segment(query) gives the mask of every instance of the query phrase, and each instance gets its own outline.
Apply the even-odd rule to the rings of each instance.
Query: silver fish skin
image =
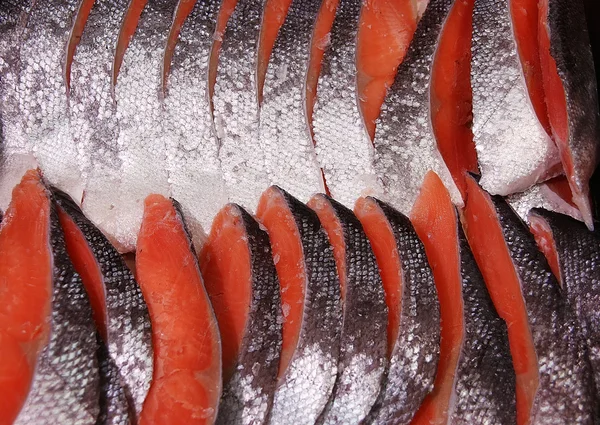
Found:
[[[21,64],[20,49],[32,1],[8,0],[0,2],[0,209],[6,209],[10,202],[13,187],[17,185],[26,171],[37,167],[37,162],[27,147],[19,114],[19,96],[18,92]]]
[[[340,293],[340,284],[332,248],[315,212],[285,191],[275,186],[270,189],[276,192],[273,196],[283,197],[292,216],[301,241],[306,281],[302,326],[295,351],[275,393],[269,424],[277,425],[298,424],[313,425],[327,403],[332,392],[336,378],[342,326],[342,305]]]
[[[276,388],[280,354],[282,345],[282,324],[281,301],[279,290],[279,282],[270,245],[269,236],[252,216],[239,206],[234,206],[245,228],[248,248],[250,253],[252,286],[250,310],[245,334],[241,343],[240,353],[234,373],[224,385],[216,423],[226,425],[242,424],[246,425],[268,423]]]
[[[251,211],[255,210],[262,192],[269,184],[265,163],[265,154],[259,142],[259,106],[256,76],[258,63],[258,48],[264,0],[239,0],[229,20],[224,34],[216,34],[214,39],[223,41],[218,53],[218,63],[212,101],[214,105],[214,123],[219,143],[219,157],[223,174],[231,202],[236,202]]]
[[[568,140],[560,140],[553,127],[554,138],[557,143],[565,171],[573,193],[573,201],[579,208],[588,227],[593,230],[593,220],[589,197],[589,181],[600,159],[600,116],[598,104],[598,90],[583,1],[545,0],[548,4],[547,29],[550,40],[550,54],[556,64],[556,69],[562,82],[567,106]]]
[[[97,0],[91,9],[72,61],[70,76],[69,107],[72,136],[79,153],[81,175],[84,186],[84,194],[81,205],[85,215],[116,243],[116,230],[119,217],[113,204],[119,199],[114,194],[121,181],[123,162],[119,156],[119,122],[117,118],[117,110],[113,95],[111,79],[114,53],[122,21],[129,4],[130,0]],[[80,4],[76,19],[83,19],[80,15],[83,11]],[[72,31],[70,43],[74,43],[75,35]]]
[[[122,384],[128,402],[134,414],[135,423],[141,411],[152,380],[153,370],[153,358],[152,333],[149,312],[138,283],[120,255],[98,228],[85,216],[75,202],[63,192],[55,189],[53,191],[55,201],[74,223],[77,227],[94,257],[104,285],[106,312],[106,342],[109,357],[117,368],[119,380]]]
[[[523,222],[502,197],[492,195],[491,200],[511,258],[520,281],[534,347],[537,355],[539,374],[539,381],[530,416],[530,424],[588,424],[597,423],[595,412],[595,389],[591,367],[588,360],[584,342],[573,311],[565,298],[542,253],[538,251],[535,240]]]
[[[100,411],[95,425],[128,425],[132,424],[130,413],[130,407],[121,380],[118,368],[109,354],[107,346],[100,336],[97,336],[98,348],[97,355],[99,367],[99,407]]]
[[[264,84],[259,127],[260,146],[265,155],[266,169],[270,183],[283,187],[302,202],[306,202],[313,194],[325,191],[322,173],[317,160],[306,113],[306,82],[310,56],[312,30],[320,8],[321,0],[293,0],[290,5],[284,22],[279,30],[268,64]]]
[[[14,423],[31,425],[54,424],[58,422],[73,424],[95,424],[99,414],[99,375],[97,353],[96,329],[92,319],[91,310],[88,297],[80,277],[75,271],[66,251],[65,242],[55,206],[51,205],[49,248],[52,254],[52,295],[50,321],[50,339],[38,358],[34,376],[26,402]]]
[[[512,22],[510,0],[475,0],[473,22],[471,76],[473,125],[472,130],[482,177],[480,182],[483,188],[493,194],[506,195],[524,190],[536,183],[553,176],[547,173],[559,163],[558,151],[540,122],[531,103],[519,55]]]
[[[332,197],[351,209],[356,200],[361,196],[380,192],[373,162],[374,148],[366,129],[359,105],[357,82],[356,55],[358,26],[362,2],[358,0],[340,0],[329,36],[329,46],[324,54],[317,86],[317,93],[312,120],[316,153],[320,166],[323,171],[326,184]],[[317,43],[324,42],[317,39]]]
[[[216,21],[220,2],[216,0],[202,1],[197,1],[181,30],[173,55],[166,86],[167,92],[164,101],[163,125],[165,129],[166,165],[172,196],[179,201],[186,214],[187,222],[193,235],[198,238],[193,224],[200,224],[204,231],[208,232],[213,218],[221,207],[229,201],[218,155],[218,143],[214,130],[208,91],[208,69]],[[179,0],[178,11],[186,6],[187,0]]]
[[[385,294],[378,266],[369,241],[360,222],[351,210],[326,195],[314,195],[309,205],[318,212],[323,209],[329,209],[339,224],[339,228],[324,226],[330,237],[332,233],[341,231],[343,237],[345,254],[343,259],[345,272],[343,277],[338,267],[338,274],[343,282],[343,325],[336,383],[328,403],[318,419],[317,424],[358,424],[366,417],[378,397],[387,367],[387,334],[388,310],[385,300]]]
[[[375,167],[382,189],[381,198],[403,214],[409,214],[419,193],[424,176],[428,171],[433,170],[439,175],[449,192],[454,203],[462,206],[462,198],[446,165],[438,149],[431,122],[430,89],[431,69],[439,39],[445,21],[453,4],[453,0],[430,0],[418,24],[411,43],[404,59],[400,65],[393,84],[389,89],[377,121],[374,141],[375,149]]]
[[[82,199],[83,186],[79,166],[79,158],[77,149],[71,135],[63,67],[67,42],[69,37],[71,25],[79,0],[39,0],[32,3],[26,22],[26,26],[20,36],[19,59],[12,64],[11,78],[7,83],[13,85],[14,97],[7,107],[15,108],[9,116],[3,116],[3,127],[7,136],[4,155],[10,158],[17,154],[33,155],[49,181],[67,192],[76,199]]]
[[[118,153],[121,164],[121,181],[117,189],[113,190],[114,214],[119,219],[114,222],[114,229],[110,232],[119,244],[119,250],[126,252],[134,249],[143,214],[143,202],[146,196],[154,192],[167,196],[170,192],[167,169],[164,124],[165,116],[162,101],[162,69],[164,50],[176,5],[178,0],[149,0],[142,12],[135,32],[125,53],[115,89],[115,97],[117,104],[117,118],[119,122]]]
[[[374,198],[368,198],[385,218],[396,241],[396,249],[400,261],[402,282],[401,295],[401,307],[397,338],[388,350],[391,354],[385,380],[378,398],[363,424],[409,424],[425,397],[432,391],[438,364],[440,351],[440,314],[438,297],[431,269],[426,256],[424,247],[408,218],[389,205]]]
[[[537,208],[530,212],[530,228],[536,237],[539,247],[540,241],[557,255],[559,278],[563,290],[577,317],[587,344],[591,364],[593,369],[597,393],[600,394],[600,314],[597,309],[600,304],[600,239],[597,234],[589,231],[583,223],[565,215]]]
[[[486,424],[516,424],[516,379],[510,349],[506,324],[499,316],[490,297],[484,281],[459,222],[457,222],[464,319],[464,336],[460,359],[456,370],[455,387],[455,400],[448,423],[453,425]]]

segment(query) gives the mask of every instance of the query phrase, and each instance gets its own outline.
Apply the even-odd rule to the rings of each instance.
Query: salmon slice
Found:
[[[441,351],[434,389],[427,397],[411,423],[415,424],[480,423],[516,424],[515,385],[515,376],[509,346],[506,324],[497,314],[458,220],[457,212],[442,182],[435,173],[431,172],[426,175],[421,192],[413,208],[411,220],[424,245],[433,272],[440,301],[441,323]]]
[[[104,346],[99,348],[99,358],[103,388],[102,395],[108,398],[101,407],[101,413],[106,415],[106,423],[119,423],[131,413],[133,422],[138,418],[149,389],[153,371],[153,355],[150,319],[145,301],[139,286],[127,265],[114,247],[102,233],[83,213],[73,200],[65,193],[57,189],[51,189],[57,204],[60,222],[65,234],[66,248],[76,270],[80,275],[90,299],[93,315]],[[120,412],[111,405],[113,401],[123,409],[121,402],[125,401],[125,410]],[[111,398],[114,392],[121,392],[122,396]],[[122,415],[120,420],[109,415]]]
[[[144,213],[136,251],[136,268],[141,289],[148,306],[152,325],[152,338],[154,350],[154,374],[148,395],[144,403],[139,424],[206,424],[213,423],[218,412],[218,405],[221,394],[221,342],[217,323],[200,275],[198,264],[184,220],[177,203],[160,195],[149,195],[145,201]]]
[[[216,216],[209,236],[199,256],[202,275],[218,322],[222,343],[223,390],[217,423],[230,424],[265,423],[271,409],[276,386],[282,340],[281,303],[278,280],[268,235],[250,214],[238,205],[228,204]]]
[[[561,173],[558,152],[547,131],[547,118],[540,81],[541,74],[537,44],[536,7],[537,0],[481,0],[474,2],[471,79],[473,97],[473,131],[482,178],[481,186],[493,194],[507,195],[525,190],[531,186]]]
[[[0,391],[4,396],[0,402],[0,422],[8,424],[54,423],[58,417],[69,423],[94,423],[99,412],[98,373],[96,333],[86,292],[65,250],[65,243],[56,212],[52,204],[50,195],[36,170],[29,170],[14,189],[12,199],[0,228],[0,282],[0,312],[1,370]]]
[[[498,313],[507,323],[510,346],[516,377],[517,423],[522,424],[529,423],[536,424],[559,419],[565,423],[591,423],[594,417],[594,383],[585,350],[573,312],[561,293],[559,286],[542,254],[538,251],[534,239],[524,224],[502,197],[489,195],[478,186],[474,179],[469,177],[467,181],[467,199],[464,215],[465,230],[476,260]]]
[[[378,398],[367,418],[366,423],[381,424],[409,424],[424,399],[432,390],[440,353],[440,310],[434,280],[423,246],[408,218],[388,205],[374,198],[368,197],[357,200],[354,212],[360,221],[371,244],[380,270],[389,313],[387,327],[387,355],[389,362],[388,370]]]
[[[266,227],[270,237],[274,261],[280,284],[283,320],[283,342],[278,374],[278,387],[275,394],[270,423],[314,424],[330,398],[336,380],[342,325],[342,306],[340,294],[340,284],[332,247],[316,213],[279,187],[273,185],[262,194],[256,214],[259,221]]]
[[[367,415],[378,397],[387,367],[387,331],[388,313],[383,286],[375,256],[361,224],[353,212],[331,198],[324,195],[314,195],[308,204],[317,214],[322,225],[326,231],[332,246],[340,281],[343,306],[343,325],[336,383],[330,399],[318,422],[324,424],[341,424],[360,423]]]
[[[378,117],[388,89],[393,83],[397,68],[404,58],[415,31],[418,21],[427,5],[428,0],[365,0],[360,17],[357,42],[357,55],[356,59],[358,95],[362,114],[367,130],[372,141],[375,135],[375,124]]]
[[[68,96],[70,91],[71,75],[71,68],[76,49],[80,41],[88,18],[95,1],[96,0],[82,0],[78,7],[69,38],[67,46],[67,51],[65,61],[65,66],[64,70],[65,82]]]
[[[600,389],[600,314],[597,309],[600,302],[600,239],[597,234],[589,231],[584,224],[565,215],[541,209],[535,209],[530,212],[530,229],[534,235],[538,246],[545,256],[553,272],[561,284],[563,290],[577,317],[587,343],[590,360],[594,373],[594,379],[598,394]]]
[[[418,25],[405,58],[398,68],[398,72],[387,94],[375,134],[374,144],[375,148],[374,167],[382,187],[381,197],[393,207],[403,214],[409,214],[414,202],[417,197],[425,174],[430,170],[436,171],[450,191],[453,201],[458,205],[462,205],[462,198],[453,178],[440,153],[432,127],[432,65],[437,51],[441,46],[439,42],[442,31],[454,4],[454,0],[431,0],[428,5]]]
[[[117,85],[117,81],[123,61],[126,51],[137,28],[142,13],[149,0],[130,0],[130,2],[122,22],[114,52],[114,58],[112,66],[112,78],[111,82],[113,87]]]
[[[432,65],[430,93],[431,99],[431,121],[438,149],[453,179],[463,198],[465,194],[465,187],[464,176],[465,171],[478,172],[477,155],[471,130],[472,118],[472,95],[470,81],[472,18],[475,0],[457,0],[449,13],[440,36],[439,42]]]
[[[593,215],[589,196],[589,181],[600,158],[600,116],[598,108],[598,94],[594,65],[586,23],[583,1],[569,2],[558,0],[541,0],[539,4],[539,47],[544,88],[553,138],[558,148],[561,161],[573,195],[573,201],[578,207],[588,228],[593,229]]]

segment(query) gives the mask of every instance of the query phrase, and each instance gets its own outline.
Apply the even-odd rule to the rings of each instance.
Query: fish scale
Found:
[[[506,244],[520,281],[539,369],[539,382],[530,417],[532,424],[594,424],[594,383],[586,352],[573,312],[564,297],[542,253],[538,251],[534,239],[524,224],[503,198],[494,195],[491,200],[495,209]]]
[[[359,106],[357,83],[356,48],[359,19],[362,2],[358,0],[340,0],[330,34],[330,45],[324,54],[317,89],[317,95],[312,122],[317,157],[323,170],[326,183],[331,195],[347,207],[352,207],[358,197],[381,190],[377,188],[377,177],[373,164],[374,149],[364,124]]]
[[[222,43],[219,54],[213,98],[214,108],[214,123],[219,141],[219,157],[224,177],[230,196],[230,201],[238,203],[251,211],[255,210],[262,191],[269,185],[265,165],[264,153],[259,142],[259,110],[256,74],[259,52],[258,48],[264,0],[239,0],[229,20],[224,34],[217,34],[216,39],[222,37]]]
[[[430,89],[431,69],[439,37],[445,20],[453,4],[453,0],[431,0],[417,26],[414,36],[403,61],[400,65],[393,84],[389,89],[378,119],[375,134],[375,169],[382,188],[382,199],[404,214],[408,214],[418,194],[425,174],[430,170],[436,171],[449,191],[453,202],[458,205],[462,205],[462,199],[451,175],[442,158],[432,129],[430,103]]]
[[[111,86],[111,73],[115,47],[122,21],[130,0],[96,0],[91,10],[73,59],[70,77],[70,119],[73,140],[77,147],[84,188],[84,196],[82,202],[83,211],[102,231],[111,236],[115,234],[118,217],[114,209],[115,193],[121,178],[122,161],[119,155],[119,124]]]
[[[510,0],[475,0],[473,23],[471,75],[473,123],[472,127],[479,165],[482,173],[481,186],[493,194],[506,195],[524,190],[535,183],[549,177],[548,170],[559,163],[558,151],[538,119],[531,103],[518,52],[511,15]]]
[[[218,143],[212,123],[211,109],[208,96],[208,70],[210,53],[213,43],[213,35],[220,2],[215,0],[196,2],[193,9],[183,25],[174,53],[167,85],[167,94],[164,101],[165,114],[163,123],[165,130],[166,162],[172,196],[179,201],[185,211],[187,222],[194,234],[193,223],[198,222],[205,231],[209,230],[213,219],[220,207],[227,202],[228,198],[218,155]],[[178,9],[186,2],[180,1]]]
[[[64,238],[55,208],[51,205],[50,230],[49,240],[52,252],[53,273],[52,280],[53,285],[50,318],[51,328],[49,341],[40,354],[28,397],[14,424],[52,424],[57,422],[75,424],[95,424],[99,413],[99,383],[98,364],[96,354],[97,347],[95,326],[92,319],[89,301],[80,277],[75,271],[66,251]]]
[[[115,223],[114,234],[124,252],[133,250],[142,219],[144,198],[151,193],[170,194],[166,161],[166,149],[164,137],[164,121],[165,117],[162,100],[162,67],[165,44],[177,2],[176,0],[149,0],[141,14],[136,31],[131,40],[125,54],[115,90],[115,96],[117,104],[117,118],[119,122],[118,149],[121,166],[121,179],[118,189],[113,188],[114,214],[119,219]]]
[[[117,370],[119,378],[123,385],[127,398],[136,417],[139,416],[152,379],[153,357],[150,317],[140,288],[131,272],[120,255],[105,237],[82,212],[79,208],[65,193],[55,190],[54,194],[56,202],[71,219],[80,230],[99,267],[105,292],[107,341],[108,353]]]
[[[586,339],[590,360],[594,373],[596,388],[600,390],[600,314],[597,309],[600,304],[600,240],[595,233],[590,232],[583,223],[564,215],[537,208],[530,213],[530,223],[535,235],[536,225],[549,232],[552,240],[545,240],[544,243],[553,243],[558,260],[559,276],[564,292],[576,315]]]
[[[280,185],[301,201],[306,202],[315,193],[325,191],[321,170],[317,160],[306,114],[306,80],[310,55],[311,35],[321,4],[321,0],[293,0],[288,10],[285,21],[279,30],[268,64],[265,78],[263,96],[261,107],[259,128],[260,146],[265,155],[266,169],[270,184]]]

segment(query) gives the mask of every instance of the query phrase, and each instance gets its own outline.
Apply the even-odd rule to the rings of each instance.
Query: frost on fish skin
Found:
[[[453,4],[453,0],[431,0],[428,5],[418,25],[406,55],[398,70],[396,77],[381,108],[381,113],[377,123],[374,142],[375,148],[375,168],[381,187],[382,193],[377,195],[404,214],[409,214],[417,197],[426,173],[431,170],[437,173],[450,193],[453,203],[462,207],[462,197],[438,149],[431,122],[430,89],[431,69],[439,37],[445,20]]]
[[[317,160],[305,110],[306,82],[310,56],[311,34],[321,4],[320,0],[293,0],[290,6],[284,22],[279,31],[270,57],[265,79],[263,97],[260,114],[260,147],[265,155],[266,172],[270,183],[280,186],[305,203],[315,193],[324,192],[324,184],[321,171]]]

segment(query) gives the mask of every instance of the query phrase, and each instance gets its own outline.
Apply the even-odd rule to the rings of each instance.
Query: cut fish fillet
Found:
[[[378,267],[371,245],[359,221],[353,212],[334,200],[324,195],[314,195],[308,204],[317,214],[322,225],[326,231],[333,249],[340,281],[343,304],[343,325],[336,383],[331,397],[318,422],[324,424],[340,424],[359,423],[366,417],[379,395],[387,367],[387,332],[388,313],[383,286]]]
[[[276,386],[282,340],[281,301],[279,291],[279,282],[274,264],[268,235],[245,210],[234,204],[229,204],[222,209],[215,218],[210,234],[199,256],[202,275],[218,322],[222,342],[223,390],[217,423],[228,424],[264,423],[270,412]]]
[[[276,392],[270,422],[274,424],[314,424],[330,397],[336,380],[342,324],[342,306],[340,294],[340,283],[337,273],[333,251],[325,231],[322,227],[315,212],[280,188],[273,186],[263,193],[257,211],[258,220],[266,227],[270,237],[273,256],[280,284],[283,320],[283,342],[278,377],[278,388]]]
[[[427,261],[424,248],[408,218],[388,205],[368,196],[357,201],[354,211],[361,222],[373,248],[380,270],[389,312],[388,321],[388,352],[389,366],[378,398],[365,422],[376,424],[409,424],[425,397],[432,390],[440,353],[440,316],[438,299],[432,273]]]
[[[194,250],[182,216],[176,203],[159,195],[151,195],[146,198],[143,218],[136,251],[136,268],[139,282],[148,307],[152,324],[152,336],[154,351],[154,374],[152,383],[141,413],[140,424],[212,424],[218,412],[218,405],[221,394],[221,345],[218,327],[208,296],[204,288]]]

